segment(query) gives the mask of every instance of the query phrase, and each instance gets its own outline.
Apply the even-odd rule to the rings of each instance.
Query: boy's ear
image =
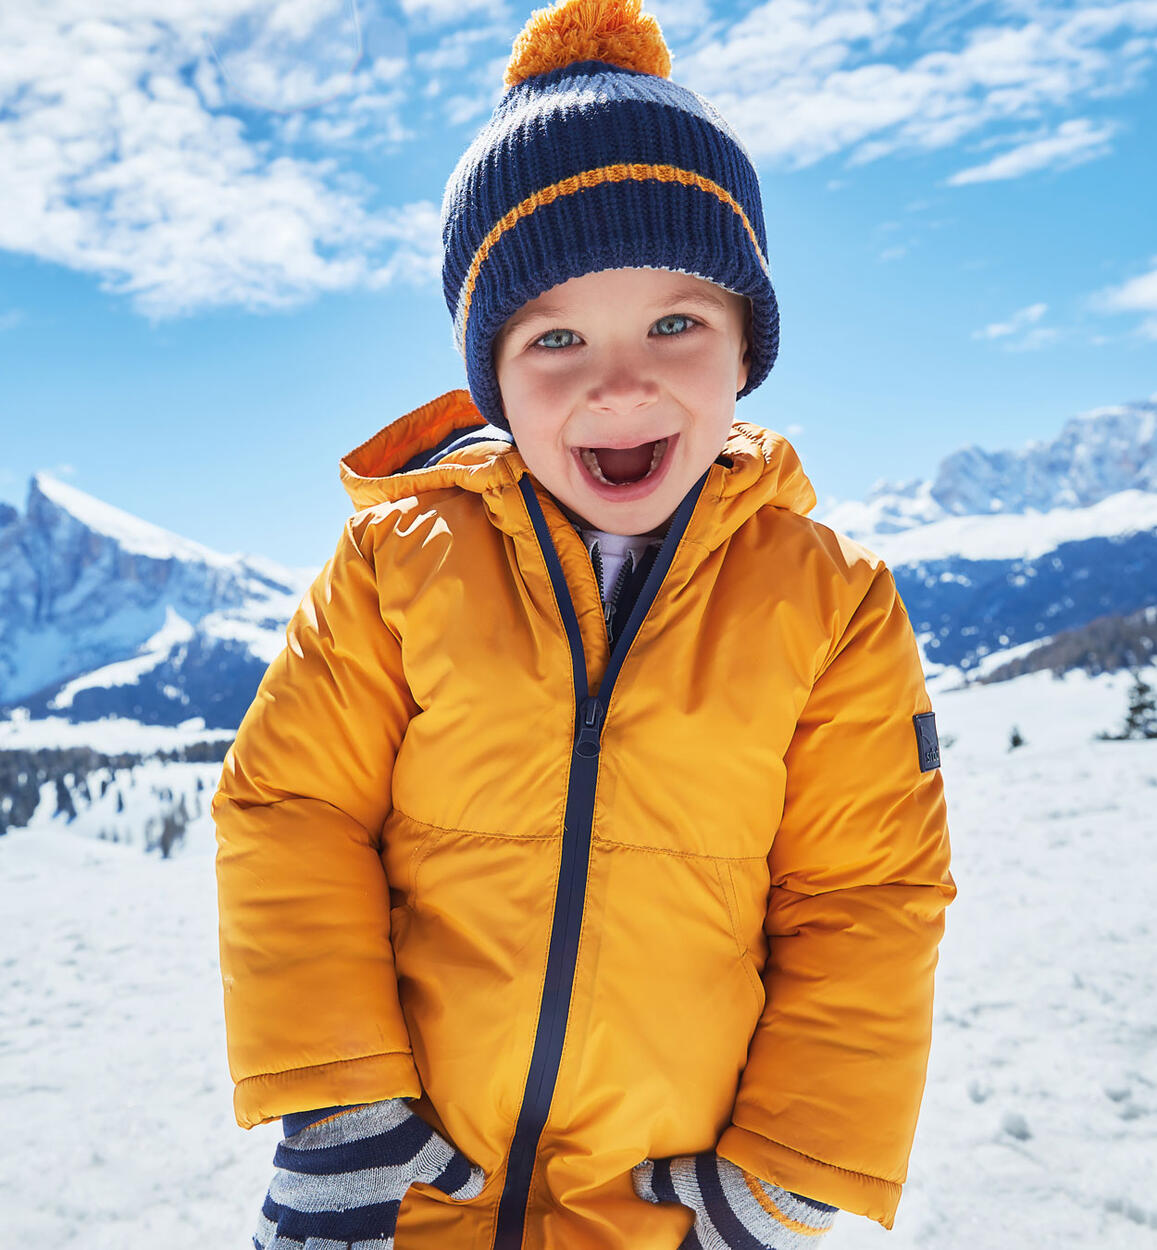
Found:
[[[750,368],[751,355],[752,307],[750,299],[748,299],[744,330],[741,341],[741,353],[736,394],[742,391],[747,382]]]

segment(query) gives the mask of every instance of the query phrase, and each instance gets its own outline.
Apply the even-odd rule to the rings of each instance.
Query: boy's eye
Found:
[[[549,349],[565,348],[572,345],[575,336],[573,331],[562,329],[556,329],[547,332],[539,337],[535,342],[535,346],[545,347]]]
[[[552,329],[539,336],[534,342],[535,347],[556,350],[571,347],[578,341],[578,337],[573,331],[566,329]],[[675,337],[684,333],[695,324],[692,318],[681,314],[671,314],[661,318],[653,324],[658,336]]]
[[[690,318],[677,314],[672,314],[659,319],[655,325],[660,336],[675,336],[682,333],[693,324]]]

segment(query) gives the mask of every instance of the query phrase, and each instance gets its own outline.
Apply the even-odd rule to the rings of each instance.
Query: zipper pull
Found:
[[[580,706],[578,717],[578,733],[574,748],[575,753],[584,758],[593,758],[600,753],[600,737],[605,715],[605,710],[597,695],[586,697]]]

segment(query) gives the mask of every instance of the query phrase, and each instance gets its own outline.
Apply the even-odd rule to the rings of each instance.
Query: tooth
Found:
[[[596,480],[608,485],[611,484],[602,471],[593,449],[589,448],[582,448],[580,452],[580,456],[586,466]]]
[[[663,438],[656,442],[653,450],[651,462],[648,471],[647,476],[656,469],[664,454],[667,444],[667,439]]]

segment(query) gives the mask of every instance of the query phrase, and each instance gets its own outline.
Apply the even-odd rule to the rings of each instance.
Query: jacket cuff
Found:
[[[395,1098],[415,1098],[421,1095],[420,1081],[410,1053],[405,1050],[246,1078],[237,1084],[234,1094],[234,1107],[237,1123],[247,1129],[284,1116],[320,1108],[355,1105]]]
[[[723,1133],[715,1152],[752,1175],[792,1192],[854,1214],[865,1215],[891,1230],[901,1191],[900,1184],[877,1177],[840,1168],[809,1157],[733,1124]]]
[[[304,1112],[282,1115],[283,1136],[288,1137],[293,1136],[310,1125],[365,1104],[344,1105],[320,1108]]]

